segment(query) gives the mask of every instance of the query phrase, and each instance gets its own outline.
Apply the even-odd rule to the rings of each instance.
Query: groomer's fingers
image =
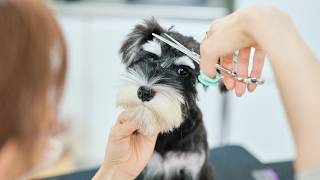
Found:
[[[262,70],[263,68],[266,55],[264,51],[260,49],[256,49],[254,54],[253,61],[252,71],[251,72],[250,77],[260,78],[262,73]],[[249,84],[248,87],[248,91],[252,92],[256,89],[256,85],[252,84]]]
[[[223,67],[228,69],[232,69],[233,63],[233,56],[231,53],[230,55],[226,56],[220,58],[220,63]],[[223,76],[223,81],[225,85],[228,90],[232,90],[234,88],[235,82],[230,76],[226,75]]]
[[[217,56],[216,55],[215,50],[216,46],[212,43],[212,37],[204,40],[203,40],[200,46],[200,54],[201,58],[200,63],[200,68],[206,75],[210,77],[214,77],[216,74],[216,64],[218,61],[219,57]]]
[[[237,75],[241,77],[247,78],[248,76],[248,68],[250,53],[251,48],[249,47],[242,49],[239,52],[237,68]],[[238,81],[236,81],[235,84],[235,90],[236,94],[239,98],[241,96],[245,93],[246,87],[247,86],[245,83]]]
[[[124,116],[120,115],[118,118],[117,122],[112,128],[110,132],[110,138],[113,138],[117,140],[125,138],[133,134],[138,128],[138,122],[135,120],[129,120],[124,119]]]
[[[146,135],[141,134],[139,135],[143,137],[143,139],[144,139],[151,143],[154,143],[154,145],[156,141],[159,133],[152,133],[154,134]]]

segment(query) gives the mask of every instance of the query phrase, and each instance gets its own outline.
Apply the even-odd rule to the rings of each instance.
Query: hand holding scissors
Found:
[[[211,78],[201,71],[201,72],[198,78],[201,83],[207,86],[214,86],[224,77],[230,78],[233,80],[243,84],[261,85],[264,84],[264,80],[259,79],[254,77],[243,77],[238,75],[236,71],[237,64],[238,58],[236,52],[233,57],[233,65],[232,70],[226,68],[219,64],[216,64],[216,68],[219,72],[215,76],[214,78]],[[169,35],[165,33],[163,34],[167,37],[163,37],[159,35],[153,33],[153,36],[157,38],[159,40],[182,52],[197,63],[200,64],[200,55],[190,50],[173,38]]]

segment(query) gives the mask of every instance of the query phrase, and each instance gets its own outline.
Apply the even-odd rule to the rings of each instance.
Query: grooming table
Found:
[[[214,172],[215,180],[259,180],[256,178],[257,173],[271,172],[271,177],[273,172],[277,178],[281,180],[293,180],[294,172],[292,162],[282,162],[267,164],[263,164],[250,153],[242,147],[238,146],[224,146],[210,150],[209,157],[210,162],[214,168]],[[93,177],[97,170],[98,169],[92,169],[90,170],[77,172],[70,174],[57,177],[47,178],[49,180],[89,180]],[[261,179],[264,180],[274,180],[271,178]]]
[[[242,147],[238,146],[223,146],[210,150],[209,159],[214,168],[214,172],[215,180],[259,180],[253,176],[253,172],[262,171],[271,171],[275,173],[279,180],[293,180],[294,172],[292,162],[280,162],[268,164],[263,164],[250,153]],[[264,180],[274,180],[271,178],[261,179]]]

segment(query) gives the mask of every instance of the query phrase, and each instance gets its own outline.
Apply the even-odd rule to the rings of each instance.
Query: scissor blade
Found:
[[[199,64],[200,62],[200,55],[190,50],[178,41],[177,40],[173,38],[169,35],[166,33],[163,34],[166,36],[172,41],[176,44],[180,46],[182,48],[189,52],[189,57],[191,58]]]
[[[199,64],[199,59],[196,58],[191,51],[183,48],[173,42],[158,35],[154,33],[152,33],[152,35],[161,41],[167,44],[183,53],[192,59]]]
[[[189,51],[191,51],[179,42],[166,33],[163,34],[166,36],[172,41],[181,47]]]

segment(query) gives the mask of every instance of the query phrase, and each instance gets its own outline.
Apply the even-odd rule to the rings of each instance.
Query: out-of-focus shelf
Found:
[[[220,7],[226,7],[230,9],[232,8],[234,4],[234,0],[182,0],[184,1],[178,0],[55,0],[53,1],[62,2],[72,2],[70,3],[77,2],[88,2],[92,3],[93,2],[104,3],[108,3],[127,4],[140,4],[167,5],[174,6],[178,5],[187,6],[201,6]]]
[[[61,2],[57,2],[53,3],[53,7],[59,15],[75,15],[87,17],[98,16],[120,17],[129,18],[144,18],[153,17],[165,19],[193,20],[204,21],[211,21],[211,20],[226,14],[230,12],[227,8],[221,7],[182,6],[158,5],[136,4],[121,4],[115,3],[89,2],[83,1],[85,2],[75,2],[71,3]]]

